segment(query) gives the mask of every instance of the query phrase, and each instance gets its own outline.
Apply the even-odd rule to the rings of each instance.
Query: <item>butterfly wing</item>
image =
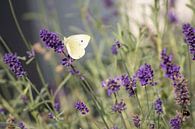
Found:
[[[90,40],[90,36],[88,35],[82,34],[78,34],[76,35],[72,35],[67,38],[66,37],[66,41],[70,40],[78,43],[80,47],[85,48],[87,47]]]
[[[85,49],[79,45],[78,41],[73,38],[67,38],[65,42],[65,45],[67,49],[69,55],[74,59],[78,59],[84,56],[85,52]]]

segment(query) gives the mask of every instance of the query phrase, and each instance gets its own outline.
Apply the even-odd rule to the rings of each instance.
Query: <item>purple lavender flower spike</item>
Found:
[[[123,100],[119,102],[116,102],[112,107],[112,111],[120,113],[126,109],[126,105],[124,101]]]
[[[54,104],[54,109],[58,112],[60,112],[60,102],[58,101],[57,100]]]
[[[77,101],[75,104],[75,108],[79,111],[81,111],[79,112],[83,115],[86,115],[89,111],[89,110],[85,103],[81,101]]]
[[[50,112],[48,114],[48,118],[50,119],[54,119],[54,114]]]
[[[182,120],[180,116],[178,115],[176,116],[169,121],[171,128],[172,129],[181,129]]]
[[[151,65],[147,64],[145,64],[141,66],[136,73],[136,77],[139,79],[141,86],[145,86],[149,85],[152,86],[156,85],[156,82],[153,81],[154,73],[151,67]]]
[[[8,53],[6,53],[3,57],[3,59],[4,63],[8,65],[9,69],[14,73],[15,73],[17,77],[21,77],[25,75],[26,73],[23,68],[21,63],[18,58],[16,54]]]
[[[183,28],[182,26],[185,41],[187,44],[189,48],[189,50],[192,56],[192,60],[195,60],[195,30],[194,32],[195,29],[195,28],[194,28],[189,24],[183,24]]]
[[[140,117],[138,115],[134,115],[132,118],[133,122],[135,126],[135,127],[140,128],[141,122]]]
[[[25,126],[23,122],[20,122],[18,125],[19,128],[22,129],[27,129]]]
[[[60,53],[62,53],[64,50],[64,46],[63,42],[62,42],[57,34],[53,32],[51,32],[46,29],[41,29],[40,32],[40,37],[45,44],[48,48],[53,48],[55,52]]]
[[[169,10],[168,15],[168,19],[170,23],[177,23],[178,21],[178,19],[174,11],[173,10]]]
[[[65,66],[66,67],[68,67],[72,65],[74,61],[74,59],[69,56],[66,56],[66,57],[62,59],[61,64]]]
[[[154,108],[157,114],[159,115],[163,113],[162,105],[162,101],[159,97],[154,103]]]
[[[102,87],[105,87],[107,90],[108,97],[109,96],[114,93],[115,93],[119,90],[120,90],[121,85],[120,78],[118,77],[114,77],[116,78],[111,78],[107,80],[102,82]]]
[[[136,84],[136,80],[135,76],[131,78],[126,74],[125,74],[121,76],[121,84],[124,86],[126,90],[129,94],[129,96],[131,96],[135,95]]]
[[[111,48],[112,52],[113,55],[117,55],[118,54],[118,50],[121,46],[121,43],[118,41],[116,41],[112,46]]]
[[[165,77],[172,79],[170,80],[174,80],[174,79],[181,76],[180,72],[178,71],[180,71],[180,67],[174,64],[173,65],[172,58],[173,58],[172,55],[167,55],[167,51],[165,47],[161,53],[161,64],[160,64],[162,69],[165,71]]]

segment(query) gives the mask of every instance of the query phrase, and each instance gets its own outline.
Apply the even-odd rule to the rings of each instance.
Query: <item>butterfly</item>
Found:
[[[71,58],[75,59],[79,59],[85,55],[85,48],[87,47],[90,40],[90,36],[88,35],[82,34],[78,34],[76,35],[72,35],[66,38],[65,36],[64,39],[64,43],[66,47],[67,51]]]

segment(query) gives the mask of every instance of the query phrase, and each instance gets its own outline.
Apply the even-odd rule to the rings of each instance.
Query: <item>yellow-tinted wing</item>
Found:
[[[67,49],[69,55],[74,59],[78,59],[84,56],[85,52],[85,49],[79,45],[77,40],[71,38],[67,38],[65,42],[65,45]]]
[[[67,38],[66,37],[66,41],[70,40],[75,42],[79,44],[80,47],[85,48],[86,48],[90,40],[90,36],[88,35],[82,34],[78,34],[76,35],[72,35]]]

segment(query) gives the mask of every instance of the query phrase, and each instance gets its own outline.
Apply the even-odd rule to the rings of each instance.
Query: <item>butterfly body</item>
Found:
[[[87,46],[90,40],[90,36],[88,35],[83,34],[79,34],[77,35],[73,35],[66,38],[64,38],[64,43],[66,47],[67,51],[71,58],[72,57],[74,59],[79,59],[85,55],[85,49]]]

